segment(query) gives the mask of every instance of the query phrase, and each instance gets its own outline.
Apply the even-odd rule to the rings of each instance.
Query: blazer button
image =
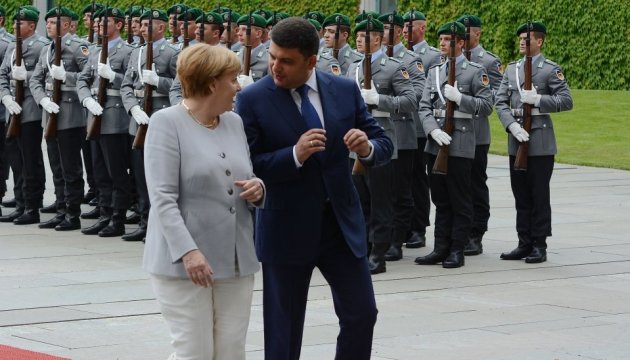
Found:
[[[234,189],[228,189],[227,193],[230,195],[232,195],[234,191],[232,190]]]
[[[224,152],[220,152],[222,153],[219,153],[219,157],[223,158],[227,157],[226,156]]]
[[[225,172],[227,176],[231,176],[231,172],[228,168]]]
[[[237,210],[233,207],[230,207],[230,213],[234,214],[236,211]]]

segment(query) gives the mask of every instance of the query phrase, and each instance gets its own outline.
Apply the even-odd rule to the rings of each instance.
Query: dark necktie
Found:
[[[310,101],[308,95],[309,86],[305,84],[295,89],[300,94],[301,98],[301,112],[306,124],[309,129],[318,128],[322,128],[322,123],[318,115],[316,110],[313,105]]]

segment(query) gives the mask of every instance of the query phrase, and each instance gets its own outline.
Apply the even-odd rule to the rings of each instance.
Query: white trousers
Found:
[[[195,285],[188,279],[179,279],[155,275],[151,275],[151,282],[163,315],[169,327],[173,345],[177,360],[245,360],[245,350],[247,330],[249,322],[254,281],[254,275],[243,277],[219,280],[215,280],[213,286],[206,288]]]

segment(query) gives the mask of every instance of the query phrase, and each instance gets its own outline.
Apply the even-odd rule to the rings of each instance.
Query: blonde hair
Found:
[[[241,67],[240,62],[236,54],[227,48],[205,44],[197,44],[187,48],[180,53],[177,62],[177,75],[181,83],[182,91],[184,98],[207,96],[211,94],[210,86],[219,78],[225,74],[238,73]]]

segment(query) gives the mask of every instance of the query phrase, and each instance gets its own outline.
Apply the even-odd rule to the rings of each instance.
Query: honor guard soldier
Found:
[[[239,40],[239,32],[238,19],[242,16],[238,13],[228,9],[228,11],[221,12],[215,11],[213,12],[220,14],[223,19],[223,24],[224,30],[222,34],[220,43],[224,46],[228,45],[228,36],[232,36],[230,37],[229,42],[231,44],[230,48],[233,52],[237,53],[241,50],[242,46]],[[228,26],[231,29],[228,32]]]
[[[490,143],[490,127],[488,117],[477,116],[475,120],[476,147],[472,173],[473,223],[469,239],[464,252],[466,256],[477,255],[483,253],[482,239],[487,229],[490,213],[489,190],[486,183],[487,179],[487,159]],[[485,68],[490,80],[490,86],[493,96],[498,89],[502,78],[500,71],[501,62],[495,55],[487,51],[480,45],[481,29],[482,24],[480,17],[473,15],[464,15],[456,20],[467,28],[467,40],[464,47],[471,47],[465,50],[465,54],[470,54],[470,61],[480,64]]]
[[[197,25],[196,20],[203,15],[203,10],[196,8],[188,8],[188,10],[179,15],[177,18],[182,40],[179,44],[180,50],[184,49],[185,43],[185,33],[187,30],[188,43],[188,47],[198,43],[196,36]],[[188,24],[188,29],[185,30],[186,20]]]
[[[269,17],[266,21],[266,29],[268,33],[270,33],[275,25],[280,21],[289,17],[290,17],[288,13],[282,12],[274,12],[271,17]],[[269,42],[267,42],[267,46],[269,46]]]
[[[131,183],[128,172],[130,155],[128,142],[129,118],[122,101],[120,87],[134,47],[123,42],[120,36],[120,32],[124,24],[124,12],[120,9],[108,7],[98,12],[101,23],[105,20],[104,12],[107,11],[107,34],[99,34],[108,41],[91,53],[88,63],[80,74],[77,83],[77,91],[81,102],[90,113],[89,117],[90,129],[94,126],[99,126],[96,136],[89,133],[95,180],[99,196],[98,205],[100,212],[98,221],[93,225],[82,230],[83,234],[105,237],[119,236],[124,235],[126,212],[130,204]],[[105,101],[102,105],[95,99],[98,95],[100,83],[104,78],[108,82],[105,91]],[[105,64],[100,62],[102,47],[108,46],[107,60]],[[96,115],[101,117],[100,125],[93,124]],[[103,32],[105,28],[102,24],[99,28]]]
[[[337,16],[340,20],[340,25],[338,43],[338,60],[341,72],[341,75],[347,76],[350,65],[362,59],[363,59],[363,54],[351,48],[347,42],[351,32],[350,27],[350,21],[348,17],[344,15],[336,13],[326,17],[322,25],[324,29],[324,46],[329,53],[333,54],[335,39],[335,34],[337,30]]]
[[[341,76],[341,69],[338,61],[334,58],[330,52],[324,51],[327,48],[323,47],[320,47],[316,59],[316,69],[320,71],[325,72],[331,73],[337,76]],[[311,19],[309,17],[308,21],[315,27],[318,32],[318,34],[321,33],[322,26],[317,20]]]
[[[181,34],[181,27],[179,26],[178,17],[181,13],[182,15],[187,8],[188,10],[188,6],[184,4],[176,4],[168,8],[166,12],[168,16],[168,29],[172,35],[172,37],[166,40],[173,44],[178,44],[183,41],[183,37]]]
[[[250,43],[251,47],[250,66],[250,74],[243,74],[243,75],[252,77],[253,82],[258,81],[268,73],[268,55],[267,46],[262,42],[264,33],[265,33],[266,21],[262,16],[255,14],[251,14],[251,30]],[[239,27],[239,40],[242,45],[241,49],[238,55],[243,66],[246,47],[246,32],[250,19],[250,15],[244,15],[238,19],[237,23]]]
[[[162,10],[146,10],[140,18],[142,26],[142,35],[147,43],[152,40],[153,58],[153,64],[152,69],[145,69],[147,45],[137,48],[132,52],[128,67],[120,89],[121,95],[125,109],[131,116],[129,123],[129,132],[132,144],[139,125],[147,125],[151,114],[156,111],[171,106],[168,96],[173,80],[176,75],[176,65],[179,49],[176,45],[169,44],[164,37],[168,20],[166,13]],[[132,154],[132,166],[138,198],[138,208],[141,218],[139,229],[122,237],[126,241],[141,241],[145,238],[150,205],[145,180],[143,153],[142,149],[133,149]],[[152,95],[152,109],[148,113],[143,109],[145,84],[155,86]],[[149,38],[149,19],[151,15],[153,40]]]
[[[361,94],[367,106],[375,108],[371,111],[374,118],[384,130],[394,145],[394,152],[393,159],[397,158],[397,137],[392,118],[401,113],[410,113],[417,110],[417,98],[406,68],[400,60],[387,57],[381,48],[383,33],[383,25],[378,19],[366,20],[355,25],[357,49],[371,55],[371,81],[366,83],[364,76],[364,68],[367,57],[351,65],[346,76],[355,80],[361,89]],[[367,169],[364,177],[354,177],[358,187],[367,188],[368,192],[360,191],[361,200],[369,214],[369,239],[372,244],[372,248],[369,261],[370,272],[374,274],[386,272],[385,254],[389,248],[392,239],[393,203],[393,165],[391,162],[383,166]],[[369,20],[370,43],[366,43],[366,35]]]
[[[388,262],[402,259],[402,244],[407,241],[408,234],[411,230],[410,224],[412,220],[414,207],[412,191],[413,164],[415,155],[418,149],[418,144],[416,134],[416,125],[419,121],[418,111],[393,113],[391,118],[396,131],[398,157],[392,161],[393,171],[393,229],[391,245],[385,257]],[[420,58],[415,52],[406,49],[401,42],[402,28],[404,24],[402,16],[392,12],[381,15],[379,19],[383,24],[384,28],[383,45],[382,49],[386,54],[391,45],[392,57],[400,61],[405,67],[414,90],[416,104],[420,101],[425,81],[425,76]]]
[[[508,145],[511,187],[515,199],[516,211],[516,229],[518,237],[518,246],[510,252],[501,254],[501,260],[519,260],[525,258],[526,263],[540,263],[546,261],[547,237],[552,236],[550,194],[549,185],[554,165],[554,157],[557,151],[554,128],[550,113],[572,110],[573,102],[567,82],[559,65],[545,58],[541,51],[546,35],[546,26],[540,22],[532,22],[530,28],[531,90],[524,90],[526,58],[510,63],[507,67],[496,95],[496,110],[503,125],[508,133]],[[528,32],[528,24],[523,24],[515,31],[520,41],[520,55],[527,55],[526,45]],[[525,168],[516,166],[515,162],[519,145],[528,143],[526,155]],[[531,104],[531,129],[528,133],[524,128],[524,104]]]
[[[260,9],[253,12],[254,15],[258,15],[262,17],[265,21],[265,26],[263,27],[263,31],[261,37],[261,42],[266,46],[264,47],[269,48],[270,37],[266,25],[267,20],[272,17],[273,13],[272,11],[263,9]]]
[[[141,31],[141,25],[140,21],[141,11],[141,6],[132,6],[131,11],[127,10],[126,15],[132,18],[131,24],[131,28],[126,31],[131,31],[133,40],[132,45],[137,46],[144,42],[142,38]]]
[[[441,262],[444,268],[456,268],[464,265],[464,246],[466,245],[472,224],[472,203],[471,170],[475,153],[475,116],[488,116],[492,110],[492,94],[490,89],[488,75],[483,67],[466,59],[461,51],[464,45],[465,27],[457,22],[443,24],[437,31],[441,52],[444,57],[451,57],[451,42],[453,28],[455,33],[453,66],[450,60],[430,68],[420,104],[419,113],[423,123],[425,133],[431,136],[424,151],[428,153],[428,160],[431,196],[436,208],[434,239],[435,243],[433,251],[428,255],[416,258],[415,263],[422,265],[433,265]],[[444,174],[433,168],[439,151],[448,150],[447,164],[448,168]],[[449,67],[454,67],[456,80],[452,86],[448,84]],[[452,118],[447,117],[447,101],[451,101],[455,112]],[[453,130],[450,135],[446,122],[451,122]]]
[[[70,19],[71,13],[66,7],[52,8],[46,15],[46,30],[50,38],[60,37],[61,49],[55,47],[54,40],[50,46],[42,49],[38,62],[29,81],[29,86],[36,103],[40,105],[46,113],[44,120],[44,129],[48,126],[50,114],[56,114],[57,118],[56,140],[57,148],[48,147],[49,152],[56,152],[59,158],[64,185],[64,195],[65,211],[61,208],[56,216],[47,222],[39,224],[41,228],[54,228],[59,231],[80,229],[80,207],[84,194],[84,185],[81,152],[81,148],[86,136],[86,119],[76,91],[76,78],[86,63],[89,55],[88,43],[69,34]],[[55,80],[61,81],[61,104],[52,101],[53,91],[53,84]],[[54,65],[55,53],[61,51],[61,66]],[[57,27],[57,18],[59,10],[61,24]],[[61,32],[56,33],[59,27]]]
[[[93,19],[93,15],[104,7],[102,4],[96,3],[91,2],[83,8],[82,13],[82,18],[84,27],[86,28],[89,33],[90,30],[90,26],[94,26]],[[89,41],[87,34],[82,40]],[[94,38],[92,42],[96,42],[96,38]]]

